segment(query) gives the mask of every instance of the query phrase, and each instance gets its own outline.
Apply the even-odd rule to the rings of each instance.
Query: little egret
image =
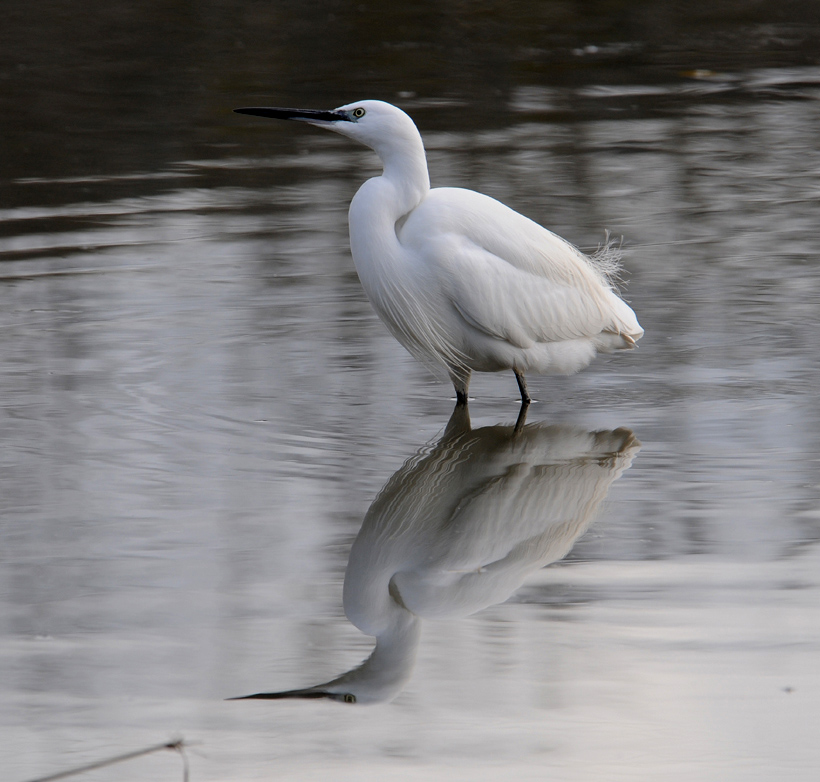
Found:
[[[641,445],[630,430],[592,431],[570,426],[488,426],[472,431],[467,407],[458,404],[441,439],[433,448],[422,448],[392,476],[369,508],[350,552],[344,583],[344,611],[351,622],[363,632],[376,638],[374,651],[362,664],[331,681],[302,689],[259,693],[239,699],[327,698],[342,702],[363,704],[390,701],[400,693],[412,675],[424,618],[457,619],[506,601],[533,572],[564,557],[589,526],[614,481],[629,468]]]
[[[459,403],[466,404],[471,371],[514,371],[524,406],[530,402],[524,373],[572,374],[587,366],[597,353],[632,348],[643,333],[633,311],[616,293],[609,276],[618,266],[607,255],[587,257],[570,243],[490,197],[463,188],[431,188],[422,137],[410,117],[400,109],[383,101],[363,100],[328,111],[300,109],[252,107],[234,109],[237,113],[304,122],[341,133],[375,150],[383,165],[383,174],[365,182],[351,202],[349,213],[350,243],[356,270],[369,300],[392,334],[412,355],[435,370],[444,367],[453,383]]]

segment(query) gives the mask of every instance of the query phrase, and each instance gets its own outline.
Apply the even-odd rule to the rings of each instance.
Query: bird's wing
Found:
[[[441,256],[446,260],[439,269],[442,288],[463,319],[479,331],[527,349],[538,342],[553,342],[595,336],[605,329],[606,319],[598,297],[568,284],[555,282],[519,269],[493,254],[465,240],[440,241]]]
[[[604,276],[574,247],[559,237],[493,199],[471,191],[453,188],[433,189],[424,202],[411,213],[398,234],[402,243],[414,249],[430,267],[442,289],[464,320],[480,331],[523,348],[531,347],[534,343],[593,337],[605,331],[621,334],[641,333],[631,310],[614,294]]]

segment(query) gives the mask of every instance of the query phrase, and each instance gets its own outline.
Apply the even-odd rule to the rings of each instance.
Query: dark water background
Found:
[[[0,672],[0,766],[4,780],[23,780],[182,735],[190,742],[191,780],[309,779],[814,780],[820,760],[815,728],[820,717],[820,481],[818,204],[820,200],[820,9],[812,2],[318,2],[8,2],[0,26]],[[586,249],[623,234],[629,299],[647,332],[636,352],[602,360],[573,378],[533,378],[530,421],[592,431],[630,428],[643,446],[611,489],[594,524],[561,563],[534,572],[510,600],[469,616],[425,621],[413,677],[392,704],[360,708],[324,701],[224,702],[225,696],[324,682],[360,662],[373,646],[341,611],[342,584],[350,547],[376,494],[405,461],[440,437],[451,411],[452,389],[413,362],[379,324],[362,293],[347,248],[347,204],[364,178],[378,172],[374,154],[330,133],[233,115],[231,107],[258,104],[331,107],[364,97],[394,101],[415,118],[427,145],[433,184],[471,187],[500,199]],[[519,410],[513,378],[477,376],[471,410],[474,427],[513,423]],[[179,779],[176,759],[155,755],[84,779]]]

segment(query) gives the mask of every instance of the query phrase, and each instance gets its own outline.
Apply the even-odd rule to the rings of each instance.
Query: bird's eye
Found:
[[[358,119],[364,116],[366,112],[364,108],[360,107],[353,109],[351,113],[354,118]]]
[[[356,703],[356,696],[350,693],[345,694],[343,699],[345,703]],[[361,111],[364,115],[364,109],[357,109],[357,111]]]

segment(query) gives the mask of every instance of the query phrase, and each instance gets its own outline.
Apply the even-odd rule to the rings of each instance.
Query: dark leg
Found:
[[[514,370],[515,375],[521,395],[522,405],[528,405],[532,401],[529,395],[525,378],[522,373],[515,369]]]
[[[470,432],[471,428],[469,409],[466,402],[457,401],[442,437],[441,442],[457,437],[465,433]]]
[[[526,423],[526,420],[529,407],[529,403],[522,403],[517,420],[514,427],[514,434],[518,434],[524,427]]]
[[[462,405],[466,406],[468,401],[468,390],[471,374],[469,370],[451,370],[450,377],[456,392],[457,405]]]

